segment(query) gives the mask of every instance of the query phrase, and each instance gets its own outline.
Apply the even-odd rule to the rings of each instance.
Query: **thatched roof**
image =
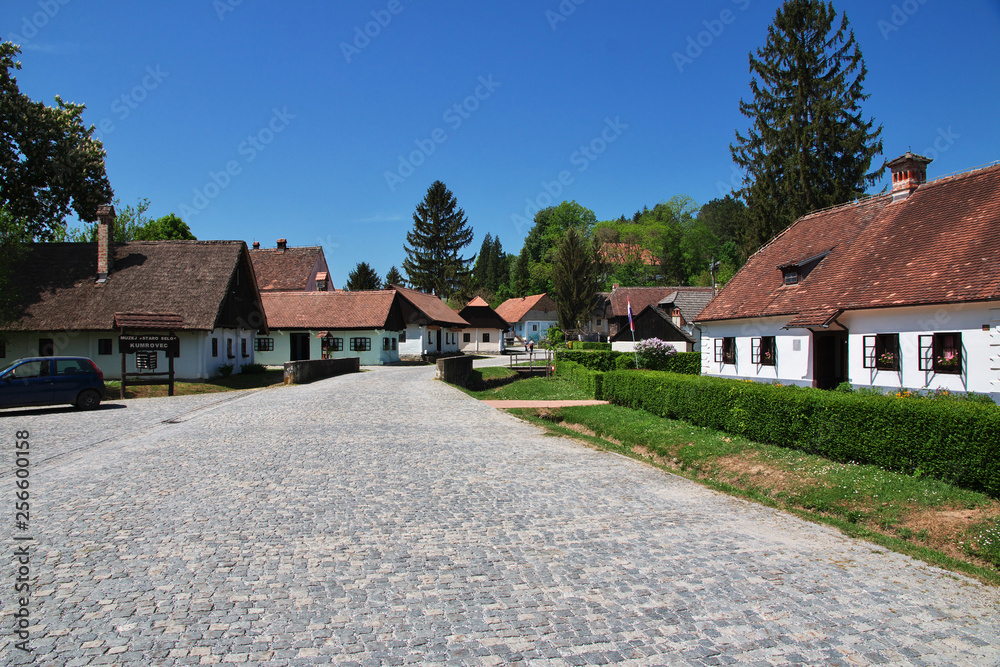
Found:
[[[27,246],[13,273],[11,286],[24,315],[8,329],[15,331],[108,331],[116,329],[116,314],[122,322],[169,323],[178,330],[211,330],[219,326],[234,326],[237,319],[266,324],[246,246],[242,241],[141,241],[113,245],[114,264],[105,282],[97,282],[97,243],[66,243],[34,244]]]

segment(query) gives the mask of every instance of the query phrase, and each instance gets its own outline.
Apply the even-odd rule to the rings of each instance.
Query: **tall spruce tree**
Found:
[[[862,91],[867,69],[845,13],[838,19],[832,3],[815,0],[786,0],[768,30],[767,43],[749,56],[752,101],[740,101],[740,111],[752,122],[746,134],[736,133],[737,144],[729,146],[735,162],[746,172],[740,194],[748,205],[748,217],[740,235],[742,250],[749,255],[801,216],[813,210],[846,202],[857,197],[880,176],[878,171],[868,172],[874,156],[882,153],[881,126],[863,118],[860,103],[869,97]]]
[[[381,289],[381,280],[378,275],[367,262],[361,262],[356,265],[354,270],[350,272],[345,287],[348,291],[377,290]]]
[[[407,245],[403,247],[408,257],[402,262],[410,283],[416,289],[433,293],[444,298],[449,298],[459,290],[469,278],[472,258],[464,258],[458,253],[473,240],[473,229],[467,226],[467,219],[463,210],[457,206],[457,201],[452,192],[440,181],[435,181],[428,189],[424,199],[417,207],[413,216],[414,228],[406,236]]]
[[[598,246],[582,235],[574,228],[569,228],[556,251],[552,267],[552,278],[554,285],[553,298],[557,305],[560,326],[564,329],[580,329],[590,317],[594,307],[594,298],[599,289],[601,273]]]
[[[386,274],[384,282],[386,288],[387,288],[393,285],[397,285],[402,287],[406,286],[405,280],[395,265],[392,265]]]

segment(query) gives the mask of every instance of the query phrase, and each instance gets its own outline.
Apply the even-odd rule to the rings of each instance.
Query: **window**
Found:
[[[899,334],[878,334],[865,336],[863,340],[864,354],[864,368],[873,368],[878,370],[899,371],[901,364],[901,354],[899,344]]]
[[[538,330],[538,326],[537,324],[533,324],[532,326],[532,330],[533,332],[537,332]]]
[[[243,338],[241,341],[241,356],[246,359],[249,355],[248,352],[247,339]]]
[[[317,282],[317,291],[327,291],[327,281],[324,279],[318,279]]]
[[[391,348],[394,351],[398,350],[397,349],[397,340],[394,336],[391,340],[392,341]]]
[[[602,324],[602,320],[599,318],[598,317],[595,321],[595,326],[600,327]]]
[[[490,335],[487,331],[482,334],[482,342],[485,343],[489,343],[490,341]]]
[[[405,330],[400,332],[399,337],[399,343],[403,343],[406,342],[406,332]]]
[[[108,338],[103,338],[98,340],[98,355],[112,355],[112,339]]]
[[[212,348],[211,357],[219,357],[219,347],[218,342],[219,344],[218,338],[212,338]]]
[[[331,338],[332,343],[331,348],[334,351],[343,351],[344,347],[343,346],[343,338]]]
[[[957,332],[948,333],[935,333],[931,335],[923,335],[919,337],[919,370],[945,374],[962,374],[962,350],[961,333]]]
[[[54,341],[50,338],[39,338],[39,349],[38,356],[54,356]]]
[[[773,336],[764,336],[759,338],[753,338],[751,341],[751,362],[763,366],[776,366],[776,338]]]
[[[6,352],[5,343],[1,342],[0,343],[0,358],[6,358]]]
[[[235,358],[233,342],[233,339],[227,339],[227,359],[231,359]]]
[[[350,351],[371,351],[371,339],[366,337],[356,337],[350,339]]]
[[[715,361],[725,364],[736,364],[736,341],[735,337],[715,338]]]
[[[792,269],[787,269],[783,271],[783,277],[785,285],[794,285],[798,283],[799,279],[799,275],[797,267]]]
[[[94,371],[86,361],[78,359],[71,359],[69,360],[60,360],[51,362],[53,367],[52,369],[52,375],[61,375],[59,376],[86,374]]]
[[[274,351],[274,339],[270,337],[259,337],[255,338],[254,345],[254,351]]]
[[[390,351],[391,347],[390,338],[386,337],[387,338],[383,338],[383,351]]]
[[[471,334],[469,333],[463,333],[463,343],[470,343],[471,341]]]

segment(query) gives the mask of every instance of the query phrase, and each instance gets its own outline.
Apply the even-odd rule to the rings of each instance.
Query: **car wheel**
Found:
[[[97,408],[100,402],[100,394],[95,390],[84,390],[77,398],[76,407],[83,410],[88,410]]]

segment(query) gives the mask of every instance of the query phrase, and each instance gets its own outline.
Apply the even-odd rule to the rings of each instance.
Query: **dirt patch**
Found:
[[[598,437],[607,442],[620,446],[624,443],[620,441],[606,436],[600,436],[593,430],[581,424],[568,422],[561,422],[562,426],[580,434],[593,437]]]
[[[743,480],[744,485],[770,489],[772,495],[791,492],[801,487],[803,481],[801,476],[793,474],[788,471],[762,461],[749,452],[744,452],[739,455],[732,455],[720,457],[713,462],[718,474],[724,474],[734,480]]]

